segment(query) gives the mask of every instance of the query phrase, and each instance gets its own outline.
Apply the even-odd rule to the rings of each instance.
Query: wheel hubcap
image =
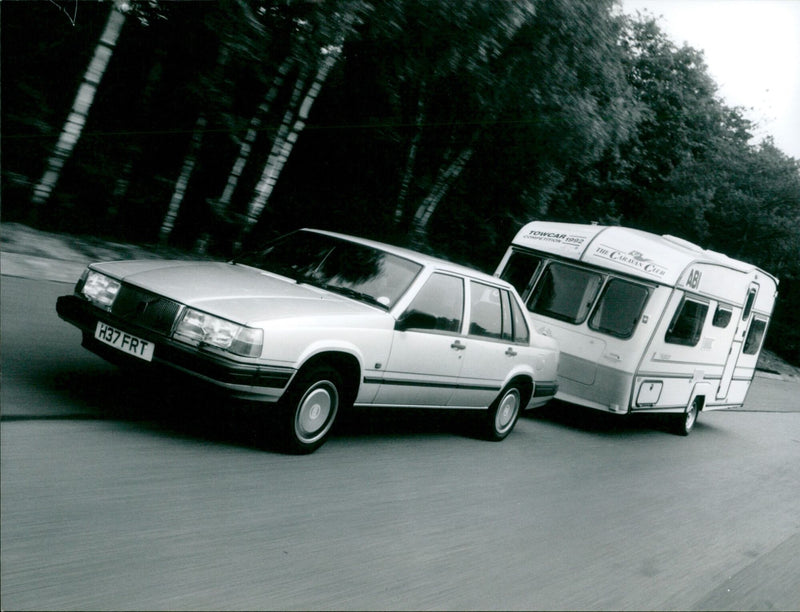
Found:
[[[302,400],[296,414],[295,423],[295,429],[299,439],[305,442],[313,442],[324,434],[330,424],[338,406],[338,395],[334,386],[330,383],[324,381],[319,383],[308,391]]]
[[[697,413],[697,407],[694,403],[691,408],[687,411],[686,416],[685,427],[687,431],[691,430],[693,426],[696,419]]]
[[[519,409],[519,393],[515,388],[503,397],[497,411],[495,419],[495,427],[498,433],[503,434],[512,426],[517,413]]]

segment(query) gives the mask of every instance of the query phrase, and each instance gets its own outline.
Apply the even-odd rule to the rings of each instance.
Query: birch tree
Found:
[[[162,245],[166,244],[172,231],[197,161],[199,151],[201,146],[206,123],[205,115],[201,112],[194,127],[191,142],[180,173],[175,185],[159,234],[159,241]]]
[[[305,125],[311,108],[328,74],[335,63],[337,53],[328,57],[319,68],[312,84],[304,96],[306,78],[302,70],[295,84],[289,104],[275,138],[268,158],[255,191],[255,196],[249,204],[246,221],[245,234],[255,225],[272,192],[298,138]]]
[[[123,8],[128,5],[113,3],[107,21],[88,66],[83,76],[70,111],[54,148],[47,162],[44,174],[34,187],[32,199],[34,206],[41,206],[48,201],[60,178],[62,170],[79,140],[93,103],[97,89],[106,71],[126,18]]]
[[[412,225],[411,238],[413,243],[424,243],[426,236],[426,229],[430,220],[436,209],[452,185],[462,172],[472,156],[474,151],[474,143],[478,138],[477,132],[473,137],[473,143],[462,149],[454,159],[441,167],[433,187],[417,208]]]
[[[410,142],[407,153],[395,210],[394,219],[395,225],[399,225],[402,221],[403,217],[409,190],[413,177],[416,163],[417,155],[423,131],[422,127],[425,121],[425,89],[426,83],[423,77],[420,87],[421,91],[418,97],[417,104],[417,110],[414,121],[414,126],[413,135]]]
[[[108,208],[108,218],[113,220],[118,213],[127,196],[136,163],[140,160],[143,154],[144,148],[141,135],[134,131],[128,144],[123,147],[126,157],[123,167],[118,173]],[[154,92],[162,77],[163,71],[163,55],[159,53],[155,62],[148,73],[146,84],[138,101],[138,114],[142,119],[141,125],[146,123],[150,118],[152,99]]]
[[[483,117],[483,121],[475,122],[473,117],[454,118],[461,125],[454,132],[453,142],[467,141],[460,149],[450,145],[444,152],[431,188],[416,208],[409,233],[412,242],[418,246],[426,240],[428,223],[439,205],[471,159],[484,127],[495,121],[497,116],[497,104],[492,95],[492,90],[503,91],[505,83],[496,65],[501,62],[504,50],[513,43],[515,37],[525,23],[535,15],[533,4],[526,2],[512,3],[500,6],[501,13],[495,13],[499,6],[477,2],[462,8],[465,12],[456,16],[455,30],[466,35],[454,54],[446,53],[435,68],[432,78],[448,81],[453,74],[466,75],[475,99],[469,107],[473,113]],[[410,179],[404,175],[395,215],[396,223],[402,219],[406,196],[404,192]],[[416,133],[411,142],[406,163],[407,168],[416,159],[418,144]],[[423,98],[417,104],[422,108],[434,102]],[[421,110],[417,113],[417,121],[422,122],[427,114]],[[414,128],[419,131],[423,127],[420,123]]]
[[[312,108],[327,78],[339,59],[345,39],[364,8],[363,3],[343,2],[345,10],[342,14],[337,10],[323,17],[322,22],[328,21],[334,24],[334,34],[331,40],[320,45],[312,64],[316,63],[316,71],[309,88],[305,89],[308,66],[302,66],[280,126],[273,141],[269,155],[255,190],[255,194],[248,206],[242,236],[246,236],[254,227],[267,204],[277,182],[301,133],[305,127]],[[319,43],[312,39],[312,46]],[[325,39],[325,34],[319,38]]]
[[[265,31],[245,0],[230,0],[220,3],[216,10],[210,12],[204,26],[219,37],[219,45],[213,69],[198,76],[197,88],[204,102],[194,126],[190,143],[159,230],[159,240],[163,245],[169,241],[195,169],[200,161],[206,129],[210,118],[221,116],[224,123],[229,124],[227,110],[230,96],[226,79],[226,70],[233,56],[237,55],[251,61],[253,51],[265,38]],[[205,233],[198,241],[198,250],[202,251],[209,238]]]
[[[270,87],[249,123],[247,131],[240,144],[239,151],[228,176],[224,190],[216,205],[220,215],[225,216],[228,207],[238,185],[239,180],[250,157],[251,151],[264,119],[268,114],[275,99],[283,85],[284,81],[294,62],[292,58],[287,58],[281,65]]]

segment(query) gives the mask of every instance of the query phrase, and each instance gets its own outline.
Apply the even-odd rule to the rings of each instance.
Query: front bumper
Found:
[[[114,364],[141,366],[147,363],[94,339],[94,333],[98,320],[150,342],[155,346],[152,365],[170,367],[199,378],[229,392],[232,396],[265,401],[278,401],[296,370],[292,368],[275,367],[240,361],[177,342],[167,337],[123,320],[108,312],[97,308],[87,301],[75,295],[68,295],[57,298],[56,309],[59,317],[79,328],[83,333],[82,346]]]

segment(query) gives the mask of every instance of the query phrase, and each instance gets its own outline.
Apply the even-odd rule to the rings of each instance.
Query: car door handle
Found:
[[[505,355],[512,357],[517,356],[517,351],[513,350],[514,349],[510,347],[506,350]]]
[[[462,344],[459,340],[457,340],[450,345],[452,349],[459,350],[463,350],[467,348],[466,345]]]

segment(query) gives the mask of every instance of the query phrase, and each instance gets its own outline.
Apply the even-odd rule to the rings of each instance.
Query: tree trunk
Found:
[[[127,158],[123,167],[117,176],[107,212],[107,217],[112,224],[127,196],[134,170],[142,156],[143,150],[142,136],[134,133],[130,137],[130,141],[124,146],[124,153]],[[148,73],[147,81],[138,104],[138,125],[147,125],[152,113],[151,105],[154,92],[163,75],[163,66],[160,53],[159,58]]]
[[[297,111],[297,103],[304,84],[300,79],[294,92],[288,109],[275,140],[269,157],[256,190],[256,196],[251,203],[248,212],[245,231],[249,231],[256,223],[272,192],[298,138],[304,128],[311,109],[328,75],[338,59],[339,51],[334,51],[325,58],[320,66],[314,79]]]
[[[473,144],[467,147],[449,164],[440,168],[436,181],[432,189],[417,209],[414,218],[410,234],[414,244],[420,244],[425,242],[427,234],[427,225],[435,210],[454,182],[458,178],[474,152]]]
[[[195,124],[189,148],[183,164],[181,172],[177,181],[166,213],[159,232],[159,242],[165,246],[168,242],[191,178],[193,171],[199,157],[207,120],[202,110]],[[230,48],[223,42],[220,47],[212,77],[215,82],[221,80],[224,74],[224,70],[230,57]]]
[[[218,212],[224,216],[230,203],[250,154],[263,118],[269,112],[271,105],[278,93],[293,62],[291,58],[287,58],[280,67],[267,94],[249,123],[248,130],[240,146],[238,157],[235,161],[229,174],[226,185],[222,195],[217,202]]]
[[[243,237],[254,227],[269,199],[284,167],[300,134],[304,128],[312,107],[326,79],[340,57],[342,46],[351,25],[356,17],[355,12],[344,16],[341,21],[342,25],[334,44],[324,46],[321,51],[324,56],[314,79],[297,111],[297,101],[294,95],[303,90],[299,80],[288,109],[274,143],[260,180],[256,188],[256,194],[250,204],[242,233]]]
[[[95,94],[106,70],[126,17],[112,5],[108,19],[93,56],[84,74],[69,115],[62,129],[60,136],[48,161],[44,174],[33,190],[32,202],[36,206],[46,203],[59,180],[63,168],[79,140],[93,102]]]
[[[411,242],[418,245],[425,242],[428,223],[439,204],[472,157],[474,148],[484,129],[479,127],[474,130],[470,138],[470,142],[451,163],[447,163],[450,151],[445,155],[443,164],[439,171],[433,187],[418,207],[413,218],[410,232]],[[482,64],[487,61],[485,57],[486,49],[491,47],[493,41],[504,39],[506,48],[512,46],[515,37],[521,30],[526,21],[534,14],[534,7],[532,2],[509,3],[510,10],[506,19],[499,22],[486,34],[474,44],[475,52],[463,62],[466,66]],[[413,159],[416,155],[416,145],[419,141],[419,134],[415,134],[415,139],[412,143],[407,160],[395,213],[395,224],[399,223],[404,215],[405,201],[408,195],[408,188],[413,177]],[[486,125],[496,120],[497,108],[489,107]],[[421,109],[425,101],[421,98],[418,103]],[[416,124],[421,126],[421,116]]]
[[[293,133],[293,125],[298,122],[298,110],[306,79],[302,71],[296,81],[288,106],[274,140],[260,179],[256,187],[256,193],[249,205],[243,231],[245,235],[256,222],[260,213],[270,196],[273,188],[291,150],[289,139]],[[297,134],[294,135],[296,141]]]
[[[206,124],[206,117],[202,113],[198,118],[195,125],[189,151],[185,157],[183,166],[175,187],[167,212],[161,226],[159,236],[159,242],[163,245],[167,244],[184,197],[193,171],[196,164]]]
[[[402,177],[401,185],[395,210],[395,225],[399,225],[402,221],[405,210],[405,205],[411,181],[413,177],[417,153],[422,134],[425,117],[425,108],[424,104],[425,94],[425,83],[423,80],[417,102],[417,111],[414,128],[414,133],[410,144]]]

